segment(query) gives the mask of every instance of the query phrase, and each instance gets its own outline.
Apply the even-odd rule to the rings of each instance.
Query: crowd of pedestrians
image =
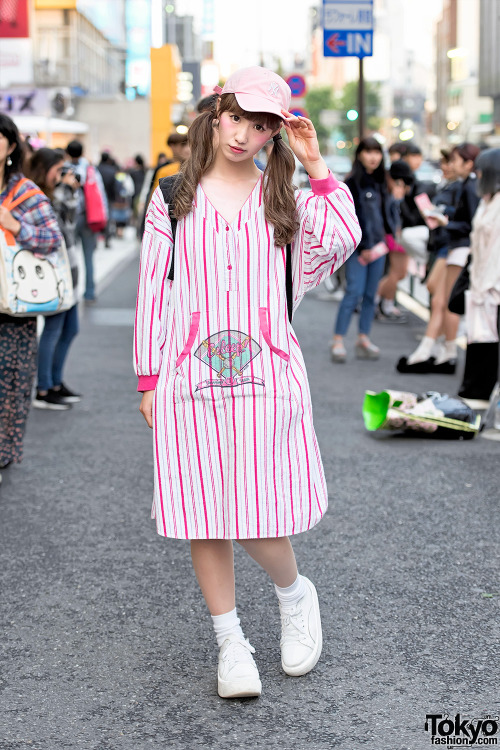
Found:
[[[363,236],[355,254],[350,257],[345,265],[346,289],[338,310],[331,350],[333,362],[344,363],[348,356],[344,341],[353,312],[359,312],[358,335],[355,347],[356,357],[364,359],[378,359],[380,350],[369,338],[373,319],[405,323],[406,316],[395,303],[398,284],[407,274],[410,260],[417,272],[422,270],[430,300],[430,318],[424,335],[414,352],[400,358],[396,365],[400,373],[423,373],[455,374],[457,366],[457,337],[461,314],[465,314],[468,347],[464,377],[458,394],[465,398],[488,400],[498,377],[498,233],[492,229],[498,219],[496,198],[500,182],[499,149],[481,149],[473,143],[464,143],[441,151],[442,180],[437,186],[417,180],[417,174],[422,162],[422,151],[414,144],[394,143],[388,150],[389,168],[385,169],[384,152],[376,138],[363,138],[357,147],[352,172],[345,180],[352,193]],[[457,308],[457,294],[462,300]]]
[[[65,150],[43,147],[35,148],[21,136],[13,120],[0,113],[0,228],[20,251],[28,251],[35,260],[33,272],[43,286],[44,267],[36,263],[36,257],[47,256],[64,246],[70,268],[74,302],[61,312],[45,309],[41,303],[36,309],[43,318],[43,327],[40,335],[36,314],[19,316],[0,313],[0,470],[22,460],[25,425],[31,404],[38,409],[66,411],[83,397],[64,382],[64,369],[71,346],[79,330],[78,310],[79,252],[83,254],[85,273],[83,298],[86,305],[95,302],[94,255],[100,235],[108,248],[112,237],[121,238],[125,227],[130,224],[139,227],[143,223],[147,205],[141,204],[140,194],[146,184],[147,204],[160,177],[176,173],[189,152],[186,135],[172,134],[166,140],[173,156],[149,171],[141,155],[137,154],[127,170],[120,166],[109,151],[103,151],[98,166],[94,167],[84,154],[83,144],[76,140],[69,141]],[[14,272],[23,278],[29,272],[20,265]]]

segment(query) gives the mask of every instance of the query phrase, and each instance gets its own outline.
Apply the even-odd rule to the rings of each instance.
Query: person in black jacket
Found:
[[[445,209],[440,225],[446,229],[440,236],[439,243],[440,248],[446,247],[446,269],[439,286],[432,289],[435,298],[431,303],[432,314],[426,333],[416,350],[408,358],[402,357],[396,366],[399,372],[454,374],[456,369],[457,351],[456,339],[460,317],[448,310],[447,306],[451,291],[468,258],[473,217],[479,203],[479,198],[476,188],[476,178],[473,172],[475,160],[481,150],[472,143],[465,143],[451,150],[449,164],[456,177],[462,181],[459,195],[451,219]],[[442,331],[445,336],[445,343],[436,348],[436,341]]]
[[[392,197],[387,189],[382,147],[374,137],[367,137],[362,139],[357,147],[352,172],[345,181],[352,193],[356,211],[362,231],[362,238],[358,247],[345,264],[347,284],[346,292],[338,311],[331,353],[334,362],[345,362],[346,356],[344,341],[354,310],[361,299],[361,309],[359,321],[359,333],[356,345],[356,357],[366,359],[378,359],[380,350],[370,341],[369,336],[375,312],[375,297],[378,285],[384,270],[386,247],[384,241],[386,234],[394,234],[393,215],[391,209]]]
[[[396,241],[395,236],[387,235],[386,239],[389,249],[388,262],[386,266],[386,273],[379,283],[377,298],[377,310],[376,315],[379,320],[398,322],[406,322],[407,318],[395,304],[397,288],[400,281],[406,277],[407,273],[409,257],[404,248]],[[394,159],[390,167],[387,178],[389,188],[394,199],[391,205],[391,212],[393,216],[393,223],[396,229],[396,235],[400,235],[401,223],[401,205],[408,193],[413,189],[415,182],[415,177],[408,163],[402,159]]]

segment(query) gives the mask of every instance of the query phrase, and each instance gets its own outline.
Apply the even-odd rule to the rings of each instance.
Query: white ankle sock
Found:
[[[275,583],[275,591],[282,606],[286,608],[293,608],[306,593],[305,584],[300,575],[298,575],[296,580],[291,586],[283,588],[279,587]]]
[[[445,341],[439,354],[436,360],[436,364],[441,364],[450,360],[456,359],[457,355],[457,347],[456,340],[449,340]]]
[[[435,339],[431,338],[425,335],[417,348],[408,358],[408,364],[414,364],[419,362],[423,362],[429,359],[431,355],[431,352],[435,342]]]
[[[235,608],[229,612],[216,616],[212,616],[213,625],[218,645],[220,647],[226,638],[231,634],[237,635],[244,641],[244,635],[240,624],[240,620],[237,616],[236,608]]]
[[[395,303],[393,299],[391,300],[383,298],[382,297],[381,304],[382,312],[387,315],[391,314],[394,311],[395,307]]]

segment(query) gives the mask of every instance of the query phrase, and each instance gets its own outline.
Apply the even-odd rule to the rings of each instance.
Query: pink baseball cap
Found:
[[[277,74],[263,67],[254,66],[238,70],[228,78],[223,88],[216,86],[213,90],[219,94],[233,93],[240,107],[244,110],[250,112],[266,112],[282,117],[281,109],[289,110],[291,98],[291,90],[287,83]]]

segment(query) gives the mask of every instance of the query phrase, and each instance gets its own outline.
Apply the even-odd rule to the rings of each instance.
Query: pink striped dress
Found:
[[[273,227],[265,221],[261,177],[234,221],[229,225],[211,204],[199,184],[191,214],[178,222],[175,251],[175,279],[168,281],[172,243],[171,225],[160,189],[155,190],[148,211],[142,247],[136,315],[134,356],[140,391],[154,390],[153,416],[154,438],[154,498],[152,514],[160,535],[182,539],[237,539],[274,537],[297,534],[317,524],[327,508],[327,488],[313,423],[309,386],[302,352],[287,314],[285,279],[286,249],[274,246]],[[349,189],[331,176],[323,180],[311,180],[311,191],[296,191],[298,228],[292,244],[294,310],[306,291],[314,287],[344,263],[359,242],[361,234]]]

